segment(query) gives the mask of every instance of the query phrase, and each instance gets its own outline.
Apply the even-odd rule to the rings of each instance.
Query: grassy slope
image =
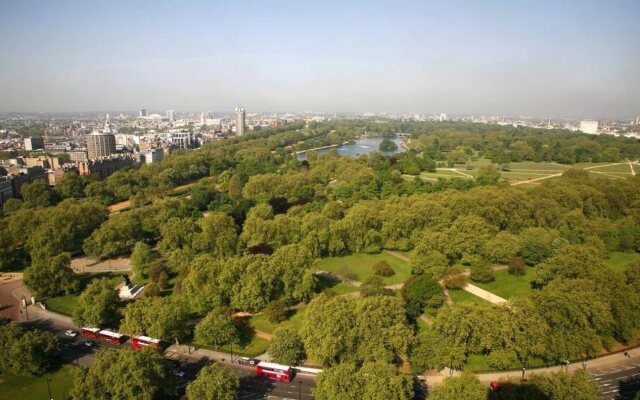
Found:
[[[472,283],[477,286],[501,297],[507,299],[513,298],[522,295],[526,294],[531,291],[531,282],[535,277],[535,270],[531,267],[526,267],[526,274],[522,276],[516,276],[509,274],[508,270],[503,270],[495,272],[496,281],[489,283],[477,283],[470,281]]]
[[[383,260],[388,262],[395,272],[393,276],[384,278],[384,281],[387,285],[401,283],[410,276],[410,269],[408,263],[405,261],[386,253],[379,254],[355,254],[343,257],[331,257],[319,260],[318,269],[331,272],[339,275],[343,273],[345,268],[356,275],[356,280],[363,281],[367,278],[374,275],[372,268],[375,263]]]
[[[67,399],[73,383],[73,372],[75,367],[68,365],[64,365],[55,371],[47,373],[39,377],[34,377],[15,375],[9,372],[0,372],[0,398],[5,399],[21,399],[25,400],[48,399],[47,381],[48,379],[53,399]]]
[[[256,329],[260,331],[272,334],[278,327],[289,327],[296,330],[300,328],[304,314],[306,310],[306,307],[300,307],[290,311],[290,316],[284,321],[278,324],[271,323],[264,314],[254,316],[249,319],[249,324]]]

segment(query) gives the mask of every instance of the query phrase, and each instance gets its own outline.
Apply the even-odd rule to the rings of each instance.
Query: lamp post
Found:
[[[525,378],[525,372],[526,370],[524,366],[522,369],[522,380],[526,379]]]
[[[28,308],[28,304],[24,296],[22,296],[22,298],[25,309],[26,317],[28,321],[29,319]]]

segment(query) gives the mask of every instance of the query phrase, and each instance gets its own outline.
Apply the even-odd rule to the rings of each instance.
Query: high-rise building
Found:
[[[175,120],[175,115],[174,110],[167,110],[166,112],[166,116],[170,124],[173,124]]]
[[[246,116],[244,107],[238,107],[235,109],[236,129],[236,135],[241,137],[244,133],[246,128],[246,123],[245,116]]]
[[[45,140],[41,137],[27,137],[29,138],[24,138],[24,147],[26,151],[28,151],[41,150],[45,148],[44,141]]]
[[[590,120],[584,120],[580,122],[580,130],[584,133],[590,134],[594,134],[594,135],[598,133],[598,121]]]
[[[139,117],[148,117],[148,110],[146,109],[140,109],[139,112]]]
[[[87,146],[88,159],[97,159],[107,157],[114,153],[115,153],[115,138],[114,134],[95,131],[88,135],[86,140]]]

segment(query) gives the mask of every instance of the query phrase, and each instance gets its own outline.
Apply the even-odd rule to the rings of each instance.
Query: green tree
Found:
[[[365,297],[372,296],[378,296],[382,295],[387,294],[382,277],[380,276],[371,276],[366,279],[362,283],[359,288],[360,294]]]
[[[116,292],[110,279],[106,278],[102,278],[97,280],[92,281],[79,296],[78,303],[74,310],[73,317],[74,323],[79,326],[94,326],[98,327],[105,326],[112,326],[118,322],[118,306],[119,300]]]
[[[119,351],[103,350],[97,352],[94,362],[90,368],[81,370],[75,378],[71,394],[74,399],[79,400],[139,399],[146,400],[151,400],[169,398],[176,395],[176,384],[173,378],[170,365],[160,354],[150,349],[135,350],[127,348]]]
[[[498,183],[501,177],[500,171],[492,165],[487,165],[479,168],[477,175],[475,179],[478,185],[494,185]]]
[[[168,341],[184,340],[190,336],[191,332],[191,328],[189,324],[191,317],[183,302],[179,299],[171,297],[145,297],[128,304],[123,313],[123,317],[120,327],[120,331],[129,335],[146,335]]]
[[[145,278],[149,276],[149,271],[151,264],[153,260],[153,254],[149,246],[143,242],[137,242],[133,249],[130,259],[134,272],[140,277]]]
[[[26,331],[16,324],[11,323],[4,325],[0,325],[0,365],[18,374],[25,375],[39,375],[47,371],[54,361],[57,342],[57,338],[53,333],[36,330]]]
[[[526,274],[526,265],[524,261],[521,257],[513,257],[509,262],[508,266],[510,266],[508,270],[510,274],[517,276],[522,276]]]
[[[199,250],[209,252],[215,256],[224,258],[229,257],[235,254],[238,240],[237,229],[234,220],[229,216],[223,213],[211,213],[201,220],[199,224],[202,231],[195,239],[195,245]]]
[[[449,262],[445,256],[441,252],[433,250],[422,252],[420,251],[420,247],[417,247],[411,257],[411,268],[412,274],[426,274],[435,279],[440,279],[443,275],[449,266]]]
[[[30,288],[32,292],[38,296],[50,297],[59,295],[76,293],[80,287],[79,281],[70,267],[70,253],[62,253],[54,257],[43,259],[37,259],[33,260],[31,266],[25,269],[24,274],[24,283]]]
[[[462,273],[458,267],[449,267],[446,271],[442,277],[442,282],[445,287],[449,289],[463,289],[467,284],[465,277]]]
[[[401,293],[406,305],[407,314],[414,319],[420,316],[424,311],[425,307],[429,306],[434,307],[440,307],[444,299],[442,288],[436,280],[426,275],[414,275],[406,281],[401,291]]]
[[[430,395],[430,400],[449,400],[453,399],[460,400],[477,400],[486,398],[488,395],[488,388],[480,382],[475,376],[475,375],[469,372],[464,372],[458,377],[449,377],[444,380],[442,384],[434,388]]]
[[[354,400],[366,399],[377,400],[408,400],[413,398],[413,382],[410,376],[399,374],[392,364],[377,362],[379,363],[365,363],[359,371],[355,364],[349,363],[343,363],[330,368],[324,369],[317,379],[316,386],[313,391],[314,397],[319,400],[331,400],[335,399]]]
[[[270,322],[277,324],[285,320],[287,316],[288,312],[285,304],[280,300],[275,300],[268,303],[266,308],[265,308],[264,312]]]
[[[206,317],[197,324],[195,328],[195,340],[200,343],[207,345],[214,346],[216,349],[223,345],[230,343],[237,343],[239,336],[238,329],[232,317],[227,311],[221,309],[217,309],[208,313]]]
[[[273,338],[269,343],[267,350],[270,356],[275,362],[291,366],[299,365],[306,357],[305,349],[302,340],[296,331],[287,327],[282,327],[275,330]]]
[[[487,283],[491,282],[495,280],[495,274],[492,266],[487,262],[483,261],[479,261],[473,263],[470,268],[470,279],[474,281],[474,282]]]
[[[373,265],[373,270],[375,274],[384,277],[394,276],[395,272],[388,262],[384,260],[377,262]]]
[[[186,393],[188,400],[236,400],[239,387],[239,378],[228,368],[217,363],[213,363],[206,366],[200,370],[196,379],[187,385]]]
[[[84,191],[85,182],[78,174],[73,172],[69,172],[64,174],[62,178],[55,183],[55,190],[61,198],[81,198],[85,196]]]
[[[54,195],[48,183],[44,180],[39,179],[21,186],[20,192],[24,201],[24,206],[32,208],[41,207],[47,207],[53,204],[55,200]]]
[[[583,370],[579,370],[572,374],[561,372],[552,373],[544,375],[532,375],[528,380],[537,387],[549,398],[555,400],[571,400],[575,399],[588,400],[596,400],[601,398],[599,385]]]

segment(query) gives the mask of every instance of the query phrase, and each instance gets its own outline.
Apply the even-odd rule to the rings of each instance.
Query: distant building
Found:
[[[97,159],[92,159],[78,164],[78,170],[79,174],[84,175],[93,174],[103,179],[123,168],[133,165],[133,160],[128,157],[117,157],[112,157]]]
[[[164,150],[161,148],[152,148],[147,150],[144,154],[144,161],[147,165],[148,164],[159,162],[163,160],[164,156]]]
[[[23,185],[40,179],[48,182],[47,174],[43,168],[39,166],[22,166],[16,165],[14,166],[4,168],[9,174],[7,175],[11,181],[13,197],[21,197],[21,189]]]
[[[175,115],[174,110],[167,110],[166,112],[166,116],[170,124],[173,124],[175,120]]]
[[[237,107],[235,110],[236,133],[237,136],[241,136],[245,133],[246,125],[246,118],[245,109],[242,107]]]
[[[24,138],[24,149],[27,151],[41,150],[45,148],[44,139],[41,137],[27,137],[29,138]]]
[[[103,133],[95,131],[88,135],[87,136],[87,150],[89,159],[97,159],[101,158],[108,157],[115,152],[115,136],[110,133]]]
[[[84,162],[88,160],[88,158],[87,151],[82,150],[80,151],[72,151],[68,152],[70,159],[71,162],[76,163]]]
[[[447,114],[445,113],[440,113],[438,117],[438,120],[441,122],[448,120]]]
[[[146,109],[140,109],[139,112],[139,117],[148,117],[148,110]]]
[[[182,149],[187,149],[195,147],[195,141],[193,135],[191,131],[170,131],[168,135],[169,142],[175,146]]]
[[[583,133],[592,134],[594,135],[598,133],[598,121],[592,120],[584,120],[580,122],[580,126],[579,130],[583,132]]]
[[[6,200],[13,197],[13,192],[11,180],[10,176],[0,176],[0,208]],[[0,167],[0,170],[2,170],[2,167]]]

